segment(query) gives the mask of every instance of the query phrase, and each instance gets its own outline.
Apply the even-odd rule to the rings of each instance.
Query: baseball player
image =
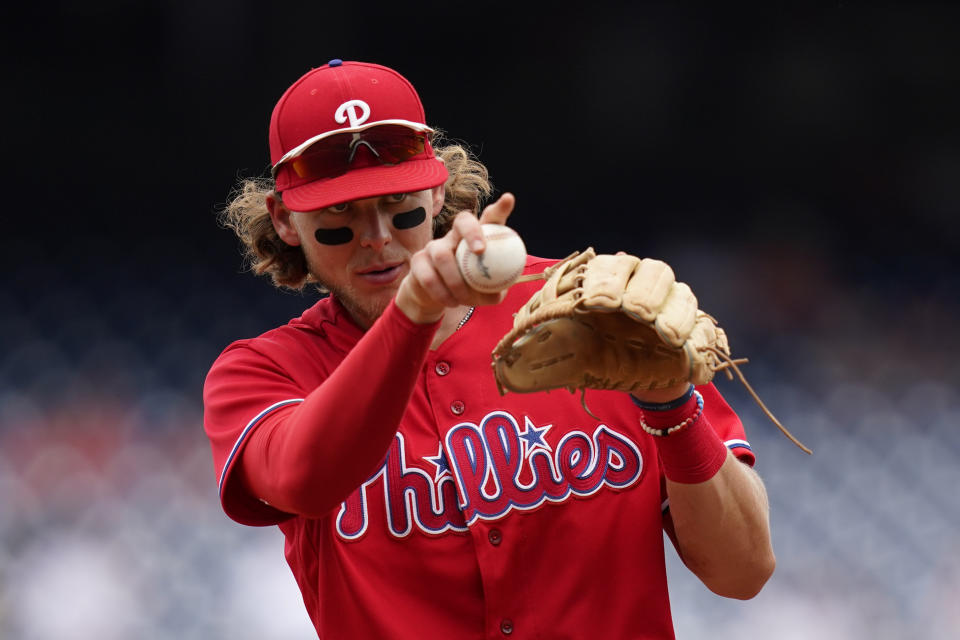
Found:
[[[396,71],[374,64],[336,60],[306,73],[281,96],[268,126],[273,178],[245,182],[224,214],[245,244],[254,269],[280,286],[299,289],[311,283],[330,293],[288,324],[228,346],[213,364],[204,387],[205,429],[210,439],[222,506],[230,518],[249,526],[278,525],[286,537],[285,554],[320,639],[674,638],[666,580],[664,530],[687,566],[715,593],[747,599],[759,592],[774,568],[765,489],[751,466],[754,458],[739,419],[711,384],[679,383],[654,392],[589,391],[589,413],[577,395],[562,391],[500,394],[491,371],[491,350],[512,326],[514,313],[543,283],[529,280],[497,293],[479,293],[467,286],[453,258],[461,239],[477,254],[486,246],[480,223],[507,223],[516,199],[507,193],[480,211],[480,201],[491,192],[486,170],[460,146],[439,144],[413,86]],[[526,273],[540,273],[557,261],[528,256]]]

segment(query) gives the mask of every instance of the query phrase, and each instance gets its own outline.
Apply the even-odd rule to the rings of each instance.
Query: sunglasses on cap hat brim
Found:
[[[329,131],[311,138],[286,153],[270,170],[275,179],[281,167],[288,163],[298,177],[313,180],[337,177],[349,171],[358,151],[362,147],[367,148],[379,163],[389,165],[398,164],[424,153],[429,137],[434,130],[423,124],[405,120],[382,120],[365,126]]]

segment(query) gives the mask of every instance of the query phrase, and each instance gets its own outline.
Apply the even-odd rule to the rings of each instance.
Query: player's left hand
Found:
[[[496,201],[484,208],[479,218],[469,211],[462,211],[455,217],[450,231],[442,237],[431,241],[411,258],[410,271],[401,284],[396,297],[397,304],[412,321],[423,323],[437,321],[446,309],[463,305],[474,306],[498,304],[506,296],[506,291],[494,293],[481,293],[469,287],[458,267],[455,255],[456,249],[461,240],[465,240],[473,253],[482,253],[486,247],[481,225],[486,223],[505,224],[514,209],[515,197],[509,193],[505,193]]]

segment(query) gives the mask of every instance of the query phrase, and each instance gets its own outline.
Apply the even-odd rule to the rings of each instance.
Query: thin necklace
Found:
[[[461,320],[458,325],[456,329],[457,330],[461,329],[464,325],[471,317],[474,311],[475,307],[471,306],[468,310],[466,314]]]

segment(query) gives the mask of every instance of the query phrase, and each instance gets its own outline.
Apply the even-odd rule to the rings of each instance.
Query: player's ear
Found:
[[[291,212],[283,203],[279,196],[274,191],[270,191],[266,197],[266,205],[269,212],[272,224],[279,237],[287,244],[291,246],[299,246],[301,243],[296,229],[291,222]]]
[[[440,214],[443,208],[445,197],[445,185],[441,184],[431,189],[431,195],[433,207],[431,218],[433,218]]]

